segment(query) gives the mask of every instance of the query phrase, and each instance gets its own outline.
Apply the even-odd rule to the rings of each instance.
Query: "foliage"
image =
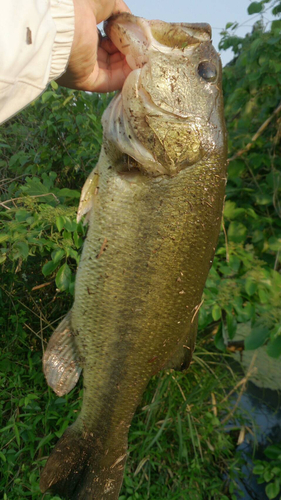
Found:
[[[86,230],[81,223],[77,225],[75,221],[80,192],[75,188],[83,183],[89,169],[93,168],[98,158],[102,138],[101,115],[109,100],[108,96],[100,96],[60,89],[54,84],[53,89],[44,93],[41,98],[21,114],[3,126],[0,138],[2,152],[0,166],[2,173],[2,200],[0,250],[0,263],[8,262],[6,270],[20,270],[24,260],[33,259],[37,271],[50,279],[55,280],[58,290],[73,293],[76,267],[79,262],[79,257]]]
[[[281,497],[279,495],[281,488],[281,444],[275,444],[267,447],[264,451],[265,456],[269,459],[268,461],[262,460],[256,460],[255,459],[253,473],[259,476],[258,483],[261,484],[267,482],[266,491],[267,496],[269,499],[273,499],[278,496],[279,500]]]
[[[101,116],[111,97],[65,90],[52,81],[51,87],[34,103],[0,128],[1,169],[0,259],[4,279],[0,285],[2,354],[0,362],[1,393],[0,404],[0,454],[1,468],[0,487],[6,499],[41,498],[38,486],[39,472],[56,440],[73,420],[80,406],[82,394],[80,386],[63,398],[58,398],[46,387],[41,368],[42,351],[54,326],[71,306],[75,275],[86,230],[75,218],[81,187],[97,160],[102,139]],[[281,65],[280,2],[263,0],[249,4],[249,14],[261,14],[252,32],[242,39],[236,36],[237,23],[229,23],[222,35],[221,49],[232,47],[236,58],[224,69],[225,112],[229,137],[230,162],[223,224],[217,251],[204,293],[204,303],[200,311],[200,329],[205,331],[216,323],[215,347],[224,350],[226,341],[234,339],[238,324],[251,322],[252,330],[245,342],[246,349],[254,349],[265,343],[269,354],[275,358],[281,355],[281,271],[280,137]],[[234,453],[236,433],[227,434],[221,422],[227,410],[228,399],[224,401],[226,387],[231,383],[220,354],[208,354],[204,350],[195,360],[188,378],[171,372],[152,381],[132,426],[130,437],[130,454],[121,500],[135,500],[139,498],[168,499],[201,499],[200,492],[205,491],[204,498],[235,498],[235,471],[241,469],[241,459]],[[277,19],[269,26],[265,26],[263,15],[267,8],[272,10]],[[212,392],[217,403],[216,410],[209,399]],[[213,340],[207,344],[212,351]],[[268,486],[276,481],[272,476]]]
[[[281,295],[281,203],[280,199],[281,187],[281,157],[280,153],[281,119],[281,20],[275,20],[267,30],[262,16],[254,26],[253,31],[244,38],[236,36],[237,23],[230,23],[222,34],[220,49],[232,48],[236,57],[224,68],[223,79],[226,121],[229,137],[229,154],[230,158],[223,224],[223,230],[212,269],[207,282],[204,307],[201,312],[200,327],[205,328],[212,320],[221,322],[216,339],[216,346],[223,348],[226,339],[235,339],[237,324],[251,321],[252,327],[251,337],[245,341],[245,349],[255,349],[266,342],[268,354],[277,358],[281,353],[281,311],[280,307]],[[272,10],[280,18],[280,2],[266,1],[251,3],[248,10],[250,14]]]

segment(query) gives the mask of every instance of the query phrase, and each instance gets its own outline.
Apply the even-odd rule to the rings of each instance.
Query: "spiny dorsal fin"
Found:
[[[70,392],[76,384],[82,371],[78,364],[79,356],[77,348],[75,344],[75,336],[73,335],[71,323],[71,312],[69,312],[55,330],[50,339],[46,350],[43,357],[43,369],[48,384],[58,396],[62,396]]]

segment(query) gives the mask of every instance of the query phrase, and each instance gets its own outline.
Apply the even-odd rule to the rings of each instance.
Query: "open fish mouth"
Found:
[[[149,21],[143,18],[134,16],[128,13],[115,14],[104,23],[104,28],[105,32],[121,53],[125,55],[128,64],[132,70],[143,67],[148,62],[149,52],[154,51],[159,51],[163,53],[168,54],[176,50],[182,51],[191,45],[195,45],[204,42],[210,42],[212,33],[210,24],[204,23],[167,23],[162,21],[156,20]]]

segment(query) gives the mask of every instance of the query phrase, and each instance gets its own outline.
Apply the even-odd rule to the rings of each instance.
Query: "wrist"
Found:
[[[59,78],[66,70],[71,51],[74,38],[74,34],[75,20],[73,0],[51,0],[50,3],[52,17],[56,27],[56,34],[53,47],[53,52],[49,77],[49,81]]]

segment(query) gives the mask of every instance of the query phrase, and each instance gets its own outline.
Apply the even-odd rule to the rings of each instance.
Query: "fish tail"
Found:
[[[68,500],[118,500],[119,492],[122,484],[125,464],[127,455],[127,442],[112,449],[102,445],[100,436],[92,433],[84,433],[77,429],[75,424],[68,428],[53,450],[45,466],[41,475],[40,486],[42,494],[48,490]]]

